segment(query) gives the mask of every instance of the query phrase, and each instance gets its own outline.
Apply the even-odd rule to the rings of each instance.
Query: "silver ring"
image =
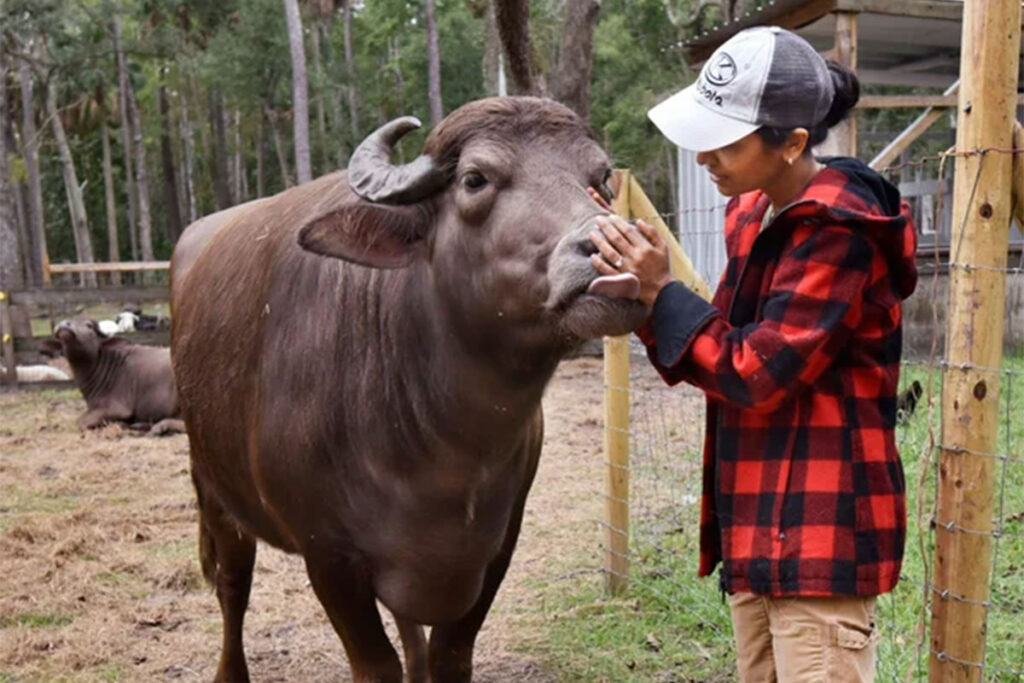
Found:
[[[614,268],[618,269],[622,267],[624,263],[624,257],[620,254],[617,258],[615,262],[612,264]]]

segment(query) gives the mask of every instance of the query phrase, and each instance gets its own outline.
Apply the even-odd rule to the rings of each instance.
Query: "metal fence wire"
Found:
[[[1024,485],[1024,253],[1010,249],[1005,267],[972,263],[961,230],[954,229],[950,245],[936,243],[918,255],[920,277],[916,294],[905,303],[904,317],[919,324],[908,325],[901,369],[900,396],[921,388],[915,407],[902,403],[896,433],[907,485],[908,530],[901,579],[895,590],[879,599],[877,624],[881,633],[878,660],[878,681],[906,681],[927,679],[930,659],[961,663],[965,669],[978,669],[985,681],[1024,681]],[[610,491],[611,504],[628,502],[628,526],[605,518],[606,539],[629,538],[625,554],[614,543],[604,545],[605,556],[625,555],[603,570],[623,575],[609,578],[667,611],[680,610],[692,616],[693,632],[682,635],[709,656],[722,656],[722,675],[729,676],[735,662],[728,608],[718,591],[716,579],[696,579],[705,405],[702,392],[686,385],[666,387],[651,368],[636,337],[607,340],[606,349],[628,344],[630,361],[629,382],[608,385],[605,392],[629,394],[628,463],[608,463],[612,470],[626,468],[629,494],[620,500]],[[998,368],[951,361],[945,332],[953,282],[958,273],[983,271],[1005,279],[1007,296],[1003,362]],[[943,383],[970,372],[986,378],[988,391],[999,391],[998,443],[989,453],[957,443],[943,429]],[[957,594],[935,568],[936,547],[944,534],[988,539],[979,560],[992,566],[988,596]],[[963,639],[984,638],[983,656],[977,660],[960,659],[946,641],[933,636],[933,620],[951,603],[982,611],[979,620],[964,625]],[[940,501],[940,469],[959,459],[965,465],[987,463],[994,480],[991,500],[974,501],[967,481],[957,501]],[[978,179],[987,158],[1023,151],[1015,149],[950,150],[884,169],[891,173],[909,165],[929,168],[941,179],[948,159],[963,156],[978,157]],[[973,522],[944,517],[953,504],[973,506]],[[689,225],[674,214],[660,214],[668,222]],[[717,206],[687,209],[683,213],[712,212]],[[967,221],[966,210],[955,220]],[[605,430],[622,429],[606,423]],[[952,330],[953,336],[971,332]]]

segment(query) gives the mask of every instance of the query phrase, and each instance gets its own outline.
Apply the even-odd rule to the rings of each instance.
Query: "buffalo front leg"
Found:
[[[342,641],[350,663],[354,683],[402,683],[402,665],[385,632],[370,581],[365,571],[347,559],[319,556],[315,551],[306,553],[306,567],[313,589]]]
[[[395,621],[398,628],[403,649],[406,671],[406,683],[427,683],[428,679],[427,660],[427,645],[422,626],[416,623],[396,616]]]
[[[475,640],[487,614],[507,569],[512,554],[502,554],[488,567],[480,597],[469,613],[455,622],[434,626],[431,631],[428,652],[428,666],[431,683],[469,683],[472,679],[472,660]]]
[[[204,575],[214,585],[222,615],[223,634],[221,655],[214,683],[246,683],[250,681],[245,659],[242,636],[244,615],[249,601],[256,547],[254,538],[242,531],[215,500],[204,500],[200,493],[200,556]]]
[[[475,640],[509,566],[519,533],[526,492],[510,522],[508,531],[500,554],[488,566],[479,598],[470,611],[459,620],[446,624],[432,627],[428,651],[428,664],[431,683],[469,683],[472,679],[472,659]]]

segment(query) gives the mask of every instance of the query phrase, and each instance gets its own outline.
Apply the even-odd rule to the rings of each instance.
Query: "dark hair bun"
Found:
[[[858,102],[860,94],[860,85],[857,77],[851,70],[829,58],[826,62],[834,87],[834,95],[832,104],[823,122],[830,128],[842,121]]]

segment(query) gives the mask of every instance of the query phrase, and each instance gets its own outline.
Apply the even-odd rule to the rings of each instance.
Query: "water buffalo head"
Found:
[[[311,221],[300,232],[299,242],[306,250],[378,268],[410,268],[422,271],[424,286],[439,293],[434,302],[456,323],[493,342],[566,349],[589,337],[630,332],[642,322],[646,309],[635,300],[587,293],[597,275],[588,258],[595,250],[587,239],[595,217],[605,212],[586,193],[589,186],[606,192],[611,163],[585,124],[569,109],[551,100],[520,97],[487,99],[468,104],[450,114],[427,136],[422,157],[400,166],[388,160],[397,139],[420,124],[410,116],[387,124],[368,137],[352,156],[347,180],[358,200]]]
[[[54,328],[53,336],[61,345],[64,355],[72,362],[79,359],[90,361],[98,357],[101,346],[109,338],[100,331],[98,323],[94,320],[75,319],[60,321]]]

